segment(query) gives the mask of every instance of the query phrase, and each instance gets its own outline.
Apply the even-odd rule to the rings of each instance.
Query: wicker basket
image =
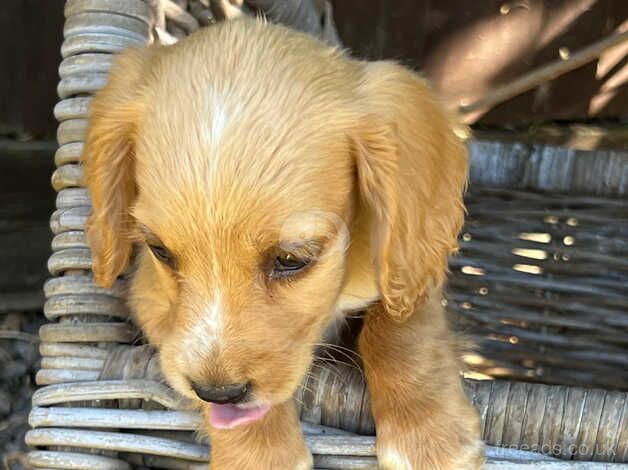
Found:
[[[467,202],[469,214],[461,242],[461,254],[452,259],[448,297],[454,323],[475,340],[479,347],[479,355],[469,355],[466,360],[471,369],[486,375],[559,384],[595,386],[628,390],[628,200],[601,197],[472,187]],[[628,169],[628,158],[624,158],[624,166]]]
[[[474,371],[488,376],[628,390],[628,319],[627,262],[628,207],[625,196],[628,185],[627,154],[593,155],[559,149],[476,142],[472,146],[472,184],[469,199],[469,219],[462,241],[462,253],[452,261],[452,277],[448,297],[456,326],[479,343],[479,348],[466,358]],[[83,144],[90,95],[103,86],[114,53],[128,46],[146,44],[153,40],[172,41],[208,23],[208,12],[200,1],[188,1],[189,12],[169,1],[116,0],[68,0],[56,117],[60,120],[53,187],[58,191],[57,208],[50,221],[54,236],[49,266],[53,278],[46,283],[45,315],[51,322],[40,329],[42,365],[36,379],[43,387],[34,395],[27,442],[35,448],[28,456],[34,468],[95,469],[159,468],[186,469],[205,468],[210,454],[205,442],[197,442],[193,433],[201,419],[162,381],[158,360],[149,346],[136,345],[138,334],[124,302],[124,280],[107,290],[95,285],[90,274],[91,260],[83,231],[90,208],[89,196],[82,186],[82,170],[78,163]],[[467,390],[483,419],[483,437],[489,445],[487,468],[610,469],[616,466],[585,461],[628,462],[628,395],[624,392],[512,382],[468,380]],[[373,426],[368,395],[359,371],[335,367],[313,371],[317,378],[298,392],[304,431],[318,469],[375,469]]]

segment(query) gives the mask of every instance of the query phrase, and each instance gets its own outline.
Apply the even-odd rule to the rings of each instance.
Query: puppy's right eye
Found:
[[[148,246],[154,256],[161,262],[173,269],[175,269],[176,265],[175,260],[172,254],[168,249],[163,246],[159,245],[154,245],[148,244]]]
[[[274,261],[271,275],[274,277],[288,277],[296,274],[304,270],[309,265],[310,261],[309,259],[300,259],[289,253],[277,255]]]

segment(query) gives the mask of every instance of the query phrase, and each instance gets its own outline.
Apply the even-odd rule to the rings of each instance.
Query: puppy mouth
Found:
[[[249,404],[211,404],[209,411],[209,421],[211,426],[218,429],[232,429],[236,427],[252,423],[261,420],[271,408],[269,404],[264,404],[253,406]]]

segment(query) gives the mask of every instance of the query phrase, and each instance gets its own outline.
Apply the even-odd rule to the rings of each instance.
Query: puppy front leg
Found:
[[[288,402],[273,407],[262,420],[230,429],[218,429],[208,426],[211,443],[211,451],[210,470],[275,470],[279,469],[294,470],[310,470],[313,464],[311,455],[305,444],[295,406],[290,399]],[[209,408],[205,409],[206,423]]]
[[[459,363],[453,336],[448,328],[439,292],[403,323],[391,319],[381,305],[375,305],[368,311],[360,338],[360,350],[364,363],[367,382],[370,392],[377,433],[377,451],[380,467],[388,470],[476,470],[481,468],[483,461],[483,447],[480,440],[479,417],[464,393],[459,373]]]

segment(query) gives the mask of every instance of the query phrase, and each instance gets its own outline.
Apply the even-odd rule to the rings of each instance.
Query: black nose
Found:
[[[213,385],[204,385],[196,383],[192,383],[192,387],[199,398],[207,402],[219,404],[237,403],[243,400],[248,390],[248,384],[244,383],[245,384]]]

